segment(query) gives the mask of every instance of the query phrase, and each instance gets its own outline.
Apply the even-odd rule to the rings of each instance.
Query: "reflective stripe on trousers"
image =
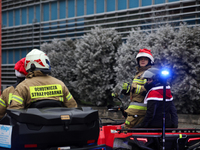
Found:
[[[136,109],[141,110],[147,110],[147,104],[135,102],[131,102],[128,108]]]

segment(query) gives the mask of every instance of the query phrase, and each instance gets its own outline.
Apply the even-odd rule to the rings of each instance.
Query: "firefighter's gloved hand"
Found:
[[[127,94],[130,93],[130,89],[131,87],[129,83],[130,82],[125,82],[124,84],[123,82],[122,88],[122,92],[123,94]]]
[[[116,93],[112,93],[111,96],[113,97],[117,97],[119,95]]]

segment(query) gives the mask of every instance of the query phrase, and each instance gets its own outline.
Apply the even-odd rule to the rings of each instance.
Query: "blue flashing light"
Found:
[[[169,78],[170,76],[170,71],[166,69],[162,69],[161,72],[161,77],[164,78]]]
[[[163,74],[161,75],[168,76],[169,74],[169,72],[165,70],[161,72]]]

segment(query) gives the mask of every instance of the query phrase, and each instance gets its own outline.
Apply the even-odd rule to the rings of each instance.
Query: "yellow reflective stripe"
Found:
[[[63,97],[59,97],[59,99],[62,103],[63,101]]]
[[[67,100],[70,100],[72,97],[71,93],[70,93],[66,96]]]
[[[140,80],[142,79],[135,79],[134,78],[133,83],[144,84],[148,81],[146,79]]]
[[[131,86],[129,85],[126,93],[128,93],[130,90]]]
[[[137,87],[135,91],[136,94],[139,94],[141,89],[141,85],[137,85]]]
[[[0,105],[3,105],[1,106],[6,107],[6,104],[4,100],[0,98]]]
[[[9,92],[9,96],[8,105],[9,105],[12,99],[12,95],[14,94],[10,93]]]
[[[50,85],[36,86],[31,86],[29,87],[30,91],[31,99],[38,98],[54,97],[55,97],[59,96],[57,97],[63,96],[62,86],[59,84],[54,84]]]
[[[182,134],[179,134],[179,138],[182,138]]]
[[[125,124],[130,125],[130,122],[126,120],[125,123]]]
[[[16,95],[14,95],[12,96],[12,100],[13,100],[21,104],[23,104],[23,99],[20,97]]]
[[[147,107],[145,106],[132,105],[129,105],[128,109],[129,108],[141,110],[147,110]]]

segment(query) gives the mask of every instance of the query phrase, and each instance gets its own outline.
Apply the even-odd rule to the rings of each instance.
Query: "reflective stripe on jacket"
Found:
[[[144,98],[145,96],[141,94],[145,91],[147,90],[144,87],[145,82],[146,84],[146,79],[142,79],[141,77],[144,72],[145,71],[151,67],[152,66],[148,66],[146,67],[137,68],[137,72],[133,80],[131,87],[130,97],[132,98],[131,101],[132,102],[142,102],[143,104]],[[132,90],[135,89],[134,91]]]
[[[12,98],[12,93],[14,92],[14,88],[15,87],[11,86],[7,88],[2,92],[2,94],[0,100],[0,119],[5,115],[7,107],[9,106],[11,98]]]
[[[49,99],[61,101],[65,104],[63,105],[70,108],[75,107],[77,107],[77,104],[73,97],[70,93],[68,89],[63,82],[53,77],[48,75],[44,75],[42,72],[38,71],[34,71],[34,73],[30,72],[29,73],[26,77],[28,77],[24,81],[17,86],[13,94],[12,98],[12,102],[9,108],[18,109],[23,108],[27,108],[31,103],[32,102],[40,100]]]
[[[137,72],[134,78],[131,86],[131,90],[130,94],[131,102],[135,102],[133,103],[131,103],[127,109],[125,111],[130,115],[145,115],[147,109],[145,105],[142,103],[144,103],[144,99],[145,95],[143,95],[143,91],[144,92],[147,90],[144,87],[145,82],[146,84],[146,79],[142,79],[141,77],[144,72],[145,71],[151,67],[152,66],[147,66],[145,67],[140,67],[142,68],[137,67]]]

